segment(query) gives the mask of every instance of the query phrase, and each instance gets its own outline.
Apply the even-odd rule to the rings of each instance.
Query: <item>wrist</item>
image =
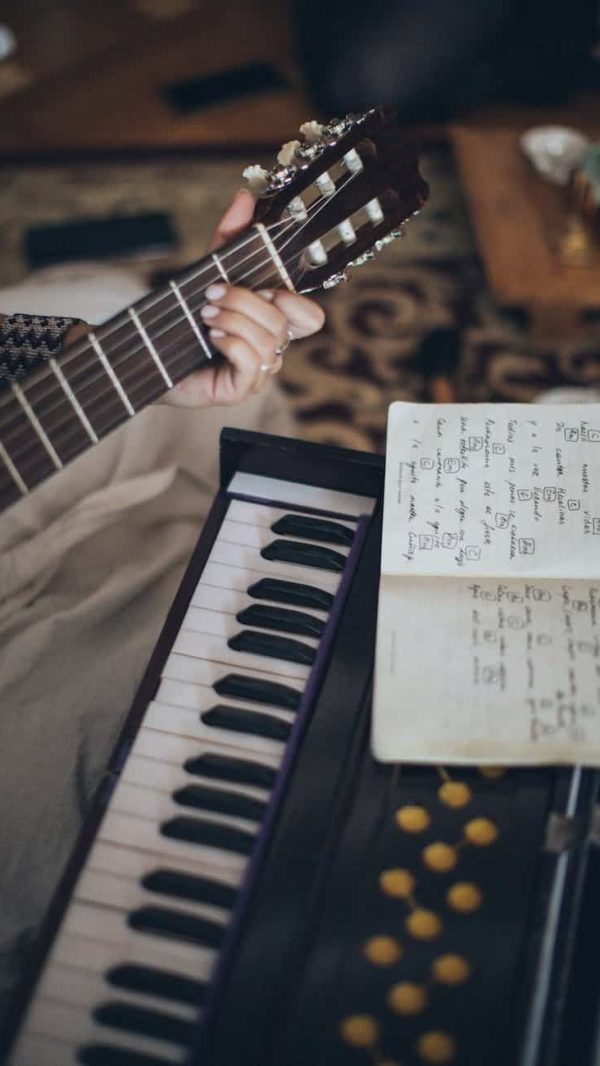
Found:
[[[79,320],[62,316],[52,316],[30,315],[17,312],[2,316],[0,323],[0,383],[16,382],[47,361],[58,357],[64,345],[66,336],[75,329],[85,331],[86,327]]]

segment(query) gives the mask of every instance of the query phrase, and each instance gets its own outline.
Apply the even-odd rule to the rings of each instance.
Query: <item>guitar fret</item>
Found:
[[[168,387],[173,388],[173,383],[160,358],[152,342],[135,309],[130,307],[128,312],[143,340],[156,366]]]
[[[104,369],[125,407],[129,415],[132,416],[136,413],[123,387],[105,354],[97,338],[93,332],[89,332],[88,338],[94,350]]]
[[[36,433],[57,470],[62,469],[63,464],[51,443],[27,399],[20,385],[16,382],[11,382],[11,388],[13,393],[16,397],[29,421]]]
[[[14,481],[23,495],[27,495],[29,491],[27,486],[2,443],[0,441],[0,456]]]
[[[277,268],[279,273],[285,284],[290,291],[295,292],[294,286],[282,260],[265,226],[261,223],[257,223],[256,227],[266,246]]]
[[[68,398],[80,421],[92,442],[97,443],[98,437],[73,392],[59,365],[54,358],[50,358],[49,364],[54,372],[60,384]]]
[[[199,341],[208,359],[212,359],[212,353],[206,341],[193,317],[192,313],[182,295],[178,286],[175,281],[170,281],[170,285],[186,316],[195,335]]]
[[[225,282],[229,283],[230,279],[225,269],[222,264],[221,260],[216,253],[212,253],[212,258],[216,265],[218,270]]]

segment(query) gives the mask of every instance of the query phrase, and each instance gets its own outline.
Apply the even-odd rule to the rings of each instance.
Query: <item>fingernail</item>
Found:
[[[212,304],[208,304],[201,307],[200,313],[203,319],[209,319],[216,316],[220,313],[220,309]]]
[[[257,294],[266,300],[271,301],[274,299],[274,292],[271,290],[260,290]]]
[[[218,329],[211,329],[209,332],[209,336],[212,338],[217,339],[221,338],[225,336],[225,331]]]
[[[221,284],[212,284],[205,290],[205,295],[208,300],[219,300],[226,294],[226,286]]]

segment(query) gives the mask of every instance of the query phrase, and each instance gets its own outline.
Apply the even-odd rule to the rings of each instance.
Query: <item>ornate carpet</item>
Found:
[[[293,344],[287,354],[281,380],[299,421],[301,434],[309,439],[363,449],[382,450],[387,407],[394,400],[428,400],[428,382],[418,355],[421,344],[431,330],[441,327],[458,330],[459,358],[453,381],[458,401],[530,401],[547,388],[565,385],[600,385],[600,320],[591,320],[576,343],[547,348],[529,340],[525,322],[498,310],[489,296],[450,152],[441,146],[423,151],[422,169],[431,186],[430,200],[422,214],[408,225],[405,238],[388,247],[377,260],[355,272],[349,282],[321,296],[328,317],[324,331],[314,338]],[[153,162],[11,167],[0,168],[0,285],[15,284],[26,272],[21,243],[28,226],[80,217],[162,210],[171,214],[180,238],[176,266],[200,257],[213,224],[239,184],[243,164],[238,161],[167,161]]]

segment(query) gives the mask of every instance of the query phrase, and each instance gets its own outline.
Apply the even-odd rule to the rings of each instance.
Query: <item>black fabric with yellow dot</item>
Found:
[[[514,993],[527,935],[540,846],[543,837],[548,801],[547,773],[516,771],[493,777],[469,770],[441,774],[438,769],[386,768],[367,761],[328,883],[322,914],[322,942],[316,945],[296,1010],[297,1028],[294,1033],[306,1055],[310,1042],[316,1048],[310,1063],[331,1066],[427,1066],[471,1066],[512,1064],[518,1033],[514,1008]],[[300,1065],[301,1058],[285,1056],[282,1061]],[[328,981],[324,968],[329,958]]]

